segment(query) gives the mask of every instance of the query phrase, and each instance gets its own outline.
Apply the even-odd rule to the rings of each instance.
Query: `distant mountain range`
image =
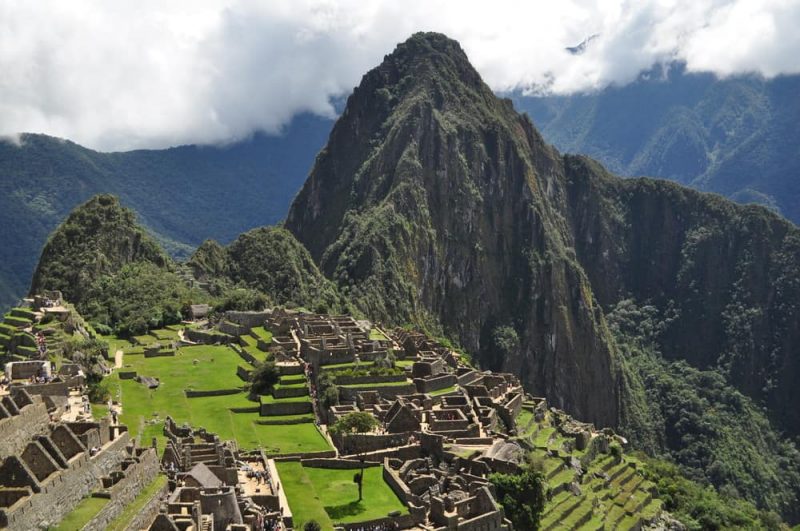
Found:
[[[162,150],[144,150],[116,153],[100,153],[67,141],[43,135],[22,134],[21,147],[8,141],[0,141],[0,294],[0,307],[7,307],[27,292],[35,266],[47,237],[73,208],[97,193],[113,193],[137,212],[141,222],[174,257],[186,258],[206,237],[228,242],[247,229],[278,222],[285,216],[290,201],[304,181],[317,153],[326,140],[332,120],[302,114],[295,118],[280,136],[257,134],[248,140],[221,147],[185,146]]]
[[[754,76],[739,76],[721,80],[710,74],[687,73],[682,64],[674,64],[665,72],[654,70],[642,74],[637,81],[622,87],[612,87],[597,93],[559,97],[527,97],[517,94],[511,96],[518,110],[528,113],[545,138],[563,152],[586,154],[600,161],[610,170],[624,176],[648,176],[669,179],[700,190],[719,193],[739,202],[764,204],[798,224],[800,220],[800,92],[800,76],[785,76],[767,80]]]
[[[344,306],[385,325],[411,325],[455,341],[483,368],[517,374],[530,392],[586,421],[617,429],[638,449],[674,459],[684,475],[715,486],[730,505],[747,499],[761,509],[794,523],[800,521],[800,454],[794,444],[800,436],[800,281],[800,228],[762,207],[741,205],[664,180],[618,178],[590,157],[558,153],[509,100],[496,97],[472,66],[459,44],[438,33],[419,33],[406,40],[365,76],[348,101],[289,210],[282,228],[249,230],[227,246],[205,241],[186,266],[174,265],[136,225],[133,215],[111,196],[98,196],[75,211],[52,235],[36,271],[36,289],[58,288],[79,300],[78,309],[94,325],[130,334],[179,319],[181,309],[209,295],[241,308],[266,301],[336,312]],[[193,190],[191,207],[170,203],[156,185],[149,190],[163,217],[145,213],[142,218],[164,221],[178,213],[176,227],[190,227],[194,219],[212,225],[224,207],[238,218],[240,205],[258,218],[258,202],[240,197],[258,189],[257,176],[247,180],[220,172],[228,181],[178,189]],[[709,506],[713,521],[698,518],[696,529],[745,528]],[[188,270],[219,294],[181,282]]]
[[[22,147],[0,140],[0,278],[0,308],[7,307],[27,291],[38,255],[48,235],[72,208],[98,193],[114,193],[139,214],[140,220],[174,257],[185,258],[207,236],[226,243],[248,228],[276,223],[285,217],[290,203],[304,181],[333,124],[332,119],[303,115],[296,117],[279,137],[257,134],[248,140],[222,147],[185,146],[162,150],[143,150],[120,153],[98,153],[71,142],[42,135],[22,135]],[[518,110],[528,112],[546,140],[563,152],[588,154],[604,163],[610,170],[625,176],[645,175],[670,179],[701,190],[717,192],[740,202],[755,202],[768,206],[798,224],[800,218],[800,121],[800,76],[782,77],[767,81],[750,75],[720,80],[711,75],[686,73],[680,65],[675,65],[664,75],[655,70],[642,75],[637,82],[591,94],[560,97],[510,95]]]

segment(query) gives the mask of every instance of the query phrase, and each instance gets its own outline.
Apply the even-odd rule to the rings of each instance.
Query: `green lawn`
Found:
[[[358,503],[358,487],[353,481],[353,477],[357,470],[342,470],[304,467],[298,462],[281,462],[276,464],[293,514],[295,528],[301,529],[304,523],[313,519],[318,521],[326,531],[333,529],[333,523],[350,523],[370,520],[382,517],[395,510],[407,513],[407,509],[384,481],[382,475],[382,466],[366,468],[363,489],[364,499]]]
[[[222,346],[192,346],[179,349],[176,356],[148,358],[138,356],[125,359],[126,370],[136,370],[141,375],[160,377],[161,385],[156,389],[149,389],[133,380],[120,380],[116,372],[107,379],[113,398],[121,400],[123,407],[121,422],[127,424],[133,436],[141,435],[142,444],[149,444],[154,436],[163,448],[164,438],[162,432],[164,419],[168,414],[180,424],[187,423],[216,433],[223,439],[235,439],[243,449],[263,447],[270,453],[286,453],[324,451],[331,449],[328,443],[312,423],[289,425],[261,425],[254,421],[265,418],[255,413],[234,413],[231,408],[258,407],[258,403],[249,401],[245,392],[230,395],[187,398],[183,390],[188,388],[208,390],[241,387],[243,383],[235,374],[236,367],[243,361],[232,349]],[[285,399],[289,401],[309,401],[309,396]],[[263,396],[264,402],[276,402],[271,396]]]
[[[457,390],[459,388],[456,386],[451,386],[438,390],[427,393],[431,395],[432,396],[438,396],[446,394],[451,393]]]
[[[50,530],[53,531],[73,531],[82,529],[85,525],[105,507],[110,500],[107,498],[90,497],[84,498],[58,525]]]
[[[163,475],[158,475],[148,486],[144,488],[136,498],[129,504],[125,508],[115,519],[111,521],[106,529],[108,531],[119,531],[124,530],[134,517],[152,498],[159,489],[162,488],[167,481],[167,477]]]
[[[370,330],[369,339],[372,340],[387,340],[388,338],[376,328],[374,328]]]
[[[272,333],[263,327],[256,327],[250,330],[254,335],[258,338],[262,340],[266,343],[270,343],[272,339]]]

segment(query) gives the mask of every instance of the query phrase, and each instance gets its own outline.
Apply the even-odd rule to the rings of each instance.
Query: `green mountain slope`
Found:
[[[653,452],[674,455],[686,470],[796,520],[798,454],[780,441],[780,429],[795,437],[800,433],[800,395],[793,383],[800,377],[800,319],[796,301],[800,300],[800,230],[759,207],[744,207],[667,182],[618,179],[589,159],[562,155],[545,143],[525,115],[518,115],[509,101],[496,98],[470,65],[458,44],[438,34],[418,34],[404,43],[361,80],[288,214],[286,225],[309,250],[325,274],[367,315],[390,322],[440,326],[488,366],[521,375],[529,389],[579,417],[603,425],[616,425]],[[667,413],[687,387],[669,383],[682,376],[681,365],[670,360],[683,360],[695,369],[713,371],[721,390],[703,395],[710,411],[725,410],[724,402],[740,396],[765,439],[750,440],[743,424],[730,424],[731,436],[706,437],[701,447],[744,440],[765,462],[755,461],[748,452],[679,453],[679,438],[664,437],[690,425],[688,436],[705,437],[703,425]],[[661,394],[647,395],[655,368],[622,347],[627,339],[607,323],[606,314],[628,298],[641,305],[652,304],[666,324],[648,354],[656,357]],[[758,478],[785,469],[755,497],[747,467],[758,467]],[[647,400],[661,400],[661,425],[650,418],[659,411],[648,406]],[[685,378],[690,389],[703,385],[703,377]],[[721,430],[731,416],[715,419],[714,429]]]
[[[740,202],[763,204],[778,211],[795,223],[800,223],[800,132],[796,125],[800,119],[800,76],[783,76],[770,80],[752,76],[736,76],[720,80],[709,74],[688,73],[682,64],[673,64],[665,77],[660,71],[645,72],[636,82],[622,87],[612,87],[599,92],[562,97],[530,97],[515,95],[513,100],[519,109],[529,113],[546,139],[563,151],[586,154],[597,159],[613,172],[628,176],[650,176],[669,179],[701,190],[717,192]]]
[[[192,256],[188,263],[195,277],[211,284],[213,293],[234,287],[250,289],[267,295],[273,304],[296,306],[304,306],[315,311],[328,312],[340,312],[345,306],[334,285],[322,275],[307,250],[287,230],[276,227],[262,227],[247,232],[237,237],[227,248],[212,240],[205,241]]]
[[[521,375],[534,391],[550,397],[556,405],[601,425],[617,425],[619,417],[618,370],[600,309],[569,245],[569,228],[560,212],[567,195],[557,178],[561,157],[544,142],[526,118],[517,114],[509,101],[498,100],[480,78],[457,43],[437,34],[419,34],[399,46],[380,66],[366,74],[354,92],[309,177],[290,209],[285,226],[304,243],[324,271],[363,312],[374,318],[397,323],[425,320],[428,315],[472,352],[480,352],[486,365]],[[503,358],[488,348],[487,339],[502,326],[513,326],[519,337],[519,350]]]
[[[330,129],[330,120],[303,115],[295,118],[284,135],[272,137],[260,134],[239,143],[218,147],[185,146],[163,150],[143,150],[120,153],[102,153],[87,149],[71,142],[42,135],[23,135],[19,146],[0,139],[0,296],[0,307],[10,306],[27,291],[39,252],[48,236],[73,208],[99,193],[113,193],[136,212],[140,221],[173,256],[186,257],[207,237],[227,242],[249,228],[279,221],[285,216],[287,206],[307,175],[308,169]]]

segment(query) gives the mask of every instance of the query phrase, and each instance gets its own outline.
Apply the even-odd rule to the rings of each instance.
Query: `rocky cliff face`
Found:
[[[739,390],[767,406],[773,420],[792,434],[800,434],[800,389],[795,385],[800,374],[800,229],[762,208],[738,206],[715,195],[699,193],[668,182],[643,179],[622,180],[608,174],[592,160],[566,156],[569,197],[569,213],[575,236],[576,251],[600,303],[607,308],[628,297],[657,306],[669,319],[660,339],[659,349],[668,359],[684,359],[700,369],[717,369]]]
[[[604,321],[604,312],[625,298],[657,306],[667,325],[659,340],[665,357],[685,359],[697,367],[719,369],[738,389],[771,408],[772,418],[794,435],[800,432],[799,392],[792,382],[800,375],[798,367],[800,236],[796,227],[761,208],[737,206],[722,199],[656,180],[620,180],[589,159],[561,155],[545,143],[526,117],[516,113],[509,101],[497,99],[470,65],[458,44],[438,34],[418,34],[404,43],[361,80],[289,212],[286,225],[311,252],[325,274],[368,315],[392,322],[438,323],[472,352],[479,353],[485,366],[519,373],[533,392],[546,394],[559,406],[598,424],[618,425],[629,414],[628,376]],[[506,349],[499,339],[508,329],[520,348]]]
[[[508,100],[499,100],[482,81],[457,43],[437,34],[418,34],[399,46],[381,65],[367,74],[355,90],[309,177],[291,208],[285,225],[311,252],[323,270],[368,316],[396,323],[431,320],[439,323],[471,351],[478,352],[487,366],[520,374],[532,392],[546,394],[555,404],[601,425],[616,425],[619,418],[619,375],[611,340],[586,275],[575,256],[570,225],[566,216],[568,197],[563,159],[544,143],[527,118],[516,113]],[[521,347],[503,355],[493,338],[502,327],[512,327]]]

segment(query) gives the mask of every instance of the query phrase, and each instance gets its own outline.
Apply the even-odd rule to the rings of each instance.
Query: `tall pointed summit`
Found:
[[[560,406],[601,425],[618,424],[617,373],[610,339],[585,274],[575,258],[569,227],[564,215],[566,196],[563,161],[557,152],[545,144],[526,116],[517,114],[508,100],[498,99],[475,71],[457,42],[435,33],[420,33],[401,44],[376,68],[366,74],[350,98],[310,176],[290,209],[286,225],[309,249],[322,268],[368,315],[397,323],[424,320],[440,323],[488,366],[520,374],[532,390],[548,395]],[[521,348],[504,348],[510,340]]]

